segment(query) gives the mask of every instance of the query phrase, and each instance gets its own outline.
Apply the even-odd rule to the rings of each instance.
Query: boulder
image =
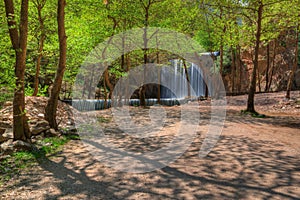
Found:
[[[12,128],[12,124],[8,121],[0,121],[0,128],[5,128],[3,129]]]
[[[13,129],[6,129],[5,133],[1,136],[11,139],[13,139]]]
[[[2,154],[9,154],[13,152],[14,150],[13,144],[13,140],[11,139],[5,142],[0,145],[0,150]]]
[[[31,151],[34,147],[33,145],[27,142],[22,141],[20,140],[16,140],[18,141],[14,141],[13,144],[13,149],[16,151]]]
[[[60,134],[60,133],[51,128],[50,129],[46,131],[45,135],[50,137],[59,136]]]
[[[34,123],[31,127],[30,125],[30,130],[32,134],[33,135],[37,135],[41,133],[50,129],[49,123],[47,121],[43,120],[39,121],[37,121],[35,125]]]

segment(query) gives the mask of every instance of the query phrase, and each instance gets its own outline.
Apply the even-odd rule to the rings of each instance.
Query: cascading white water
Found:
[[[171,65],[168,67],[164,67],[160,68],[160,83],[163,83],[168,86],[168,88],[161,84],[160,100],[160,104],[170,106],[174,105],[178,105],[185,102],[185,98],[189,96],[188,91],[189,91],[188,86],[189,87],[193,98],[205,95],[205,83],[203,77],[203,73],[200,67],[192,63],[186,63],[189,79],[190,85],[188,83],[185,72],[184,66],[182,60],[170,60]],[[104,109],[105,100],[73,100],[71,101],[65,101],[71,104],[79,110],[99,110]],[[158,99],[154,97],[146,100],[147,105],[150,106],[158,103]],[[128,103],[133,106],[140,104],[139,99],[130,99]],[[111,106],[112,101],[108,99],[107,103],[107,107]],[[125,99],[121,100],[124,101]]]
[[[166,82],[171,83],[172,87],[171,88],[167,88],[163,86],[161,86],[161,98],[173,98],[182,99],[188,96],[188,84],[184,68],[183,62],[184,61],[180,60],[175,59],[177,60],[170,60],[172,69],[173,67],[174,73],[170,74],[171,73],[164,73],[164,68],[162,68],[161,75],[161,82]],[[203,73],[200,67],[192,63],[186,63],[191,88],[196,96],[204,96],[205,94],[205,83],[203,77]],[[174,95],[177,94],[177,96]]]

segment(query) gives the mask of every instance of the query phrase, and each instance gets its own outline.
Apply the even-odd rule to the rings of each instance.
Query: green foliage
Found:
[[[257,0],[251,1],[215,0],[189,1],[167,0],[162,1],[150,0],[137,1],[129,0],[110,0],[106,6],[103,1],[85,0],[73,0],[67,2],[65,23],[67,37],[67,67],[64,76],[64,81],[70,85],[74,83],[78,70],[92,49],[109,37],[129,29],[146,26],[146,20],[145,5],[149,3],[149,12],[148,25],[154,27],[162,27],[172,29],[192,37],[207,51],[218,51],[222,45],[225,49],[224,56],[224,73],[228,72],[225,66],[230,64],[229,54],[227,52],[228,48],[239,46],[245,49],[254,46],[256,18]],[[26,78],[26,95],[31,95],[33,89],[28,85],[32,85],[32,79],[28,78],[35,75],[35,66],[38,54],[39,39],[43,33],[46,37],[42,57],[40,77],[50,76],[53,80],[59,57],[56,14],[57,0],[39,0],[44,5],[41,14],[44,21],[44,28],[40,23],[36,6],[37,0],[31,0],[29,4],[29,27]],[[264,4],[261,41],[265,44],[277,37],[282,31],[295,26],[299,23],[299,8],[297,0],[286,1],[264,0]],[[0,12],[0,64],[0,86],[1,90],[0,103],[11,98],[15,83],[14,72],[15,55],[10,42],[4,8]],[[120,58],[113,63],[109,70],[110,77],[114,83],[119,78],[127,75],[126,70],[122,68]],[[126,54],[130,63],[128,67],[131,68],[143,63],[143,51],[137,51]],[[20,1],[16,1],[16,19],[18,20]],[[44,96],[48,85],[40,89],[40,96]],[[0,7],[5,7],[2,0]]]
[[[97,118],[97,121],[101,123],[107,123],[111,122],[112,118],[109,118],[100,116],[100,117]]]
[[[49,86],[47,85],[46,84],[43,88],[40,84],[39,87],[39,88],[37,96],[47,96]],[[25,88],[25,96],[30,96],[32,95],[34,90],[29,83],[28,83]]]

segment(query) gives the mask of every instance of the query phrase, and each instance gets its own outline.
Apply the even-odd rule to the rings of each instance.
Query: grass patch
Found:
[[[263,114],[260,114],[256,112],[250,112],[245,110],[241,110],[241,113],[244,115],[249,115],[255,118],[266,118],[267,116]]]
[[[37,149],[36,150],[28,151],[24,151],[16,152],[10,155],[5,157],[4,159],[0,160],[0,186],[4,184],[7,181],[11,179],[14,175],[19,174],[22,170],[26,170],[36,164],[38,159],[42,159],[54,154],[61,150],[62,146],[71,140],[75,140],[79,138],[79,136],[75,135],[69,135],[71,136],[66,136],[46,138],[42,140],[37,142],[36,145]]]
[[[97,121],[101,123],[107,123],[111,122],[112,118],[109,118],[100,116],[100,117],[97,118]]]

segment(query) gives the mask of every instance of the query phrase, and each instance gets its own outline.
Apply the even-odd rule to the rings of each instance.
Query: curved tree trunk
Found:
[[[21,12],[20,16],[19,33],[17,29],[17,24],[15,20],[14,5],[12,0],[5,0],[5,8],[10,37],[11,42],[16,55],[15,68],[16,84],[14,93],[13,106],[13,130],[14,140],[20,140],[29,141],[31,136],[28,125],[27,120],[25,109],[24,81],[25,72],[26,64],[27,42],[28,28],[28,0],[22,0],[21,5]]]
[[[67,37],[65,31],[65,26],[64,22],[65,16],[64,7],[65,9],[66,1],[64,0],[58,0],[57,18],[58,26],[59,47],[60,51],[59,64],[57,69],[55,78],[49,99],[47,105],[45,109],[45,118],[49,123],[50,127],[56,130],[58,129],[58,125],[56,121],[56,114],[58,102],[59,95],[66,66],[66,59],[67,45],[67,41],[66,43]]]

